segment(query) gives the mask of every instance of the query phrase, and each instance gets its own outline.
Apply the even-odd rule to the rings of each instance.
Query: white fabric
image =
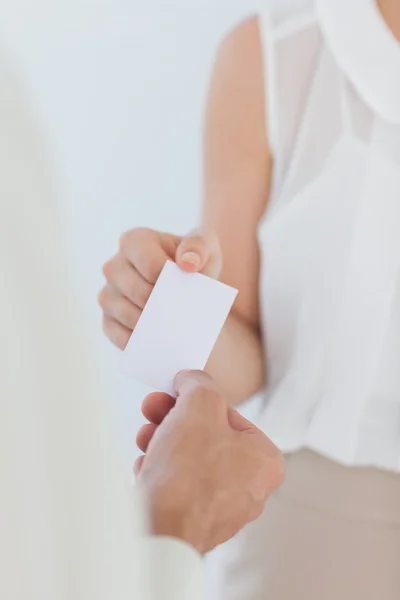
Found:
[[[92,368],[93,348],[87,343],[72,296],[64,258],[60,250],[61,229],[55,213],[54,194],[47,170],[48,160],[38,142],[32,118],[23,102],[23,90],[18,88],[11,73],[0,62],[0,485],[0,597],[9,600],[160,600],[199,600],[204,597],[202,590],[202,563],[195,551],[176,540],[149,537],[145,534],[144,515],[136,491],[134,501],[123,492],[123,478],[110,425],[110,412],[103,383],[99,383],[100,371]]]
[[[261,14],[260,23],[265,52],[266,107],[274,161],[274,184],[269,207],[259,232],[262,260],[261,284],[263,321],[267,350],[269,386],[262,416],[263,428],[285,453],[308,447],[346,465],[370,465],[399,472],[400,466],[400,46],[373,0],[302,0],[290,10],[267,9]]]

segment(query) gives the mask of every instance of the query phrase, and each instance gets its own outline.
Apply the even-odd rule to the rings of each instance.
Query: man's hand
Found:
[[[137,438],[138,447],[147,454],[139,458],[136,464],[136,471],[148,495],[153,533],[181,538],[195,547],[200,553],[204,554],[232,537],[244,526],[261,515],[267,498],[283,481],[284,465],[282,455],[270,440],[257,428],[228,405],[216,389],[211,379],[202,372],[183,372],[176,377],[176,390],[178,397],[176,401],[164,394],[155,393],[146,398],[143,405],[143,413],[150,422],[139,431]]]
[[[147,229],[134,229],[121,236],[119,252],[102,268],[107,282],[99,295],[99,303],[103,311],[103,329],[108,338],[120,349],[124,349],[166,261],[169,259],[176,262],[179,267],[188,272],[200,272],[216,279],[220,276],[222,265],[222,254],[216,236],[198,231],[190,234],[184,238]]]

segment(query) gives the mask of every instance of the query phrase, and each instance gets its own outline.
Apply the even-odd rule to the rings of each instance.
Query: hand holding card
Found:
[[[236,297],[237,290],[201,274],[185,273],[172,262],[168,260],[145,307],[123,355],[121,366],[122,373],[139,381],[159,391],[174,395],[173,381],[178,372],[186,369],[203,370]]]

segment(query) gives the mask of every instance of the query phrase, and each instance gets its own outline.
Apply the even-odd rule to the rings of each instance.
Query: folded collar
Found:
[[[385,120],[400,125],[400,44],[385,21],[375,0],[317,0],[317,9],[322,30],[327,44],[340,67],[353,84],[364,101]]]

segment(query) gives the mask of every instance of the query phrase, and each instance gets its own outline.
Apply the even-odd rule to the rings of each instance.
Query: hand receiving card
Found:
[[[206,364],[236,297],[237,290],[201,274],[186,273],[169,260],[163,270],[144,309],[122,357],[121,372],[157,390],[162,391],[174,396],[173,380],[179,371],[188,369],[203,370]]]

